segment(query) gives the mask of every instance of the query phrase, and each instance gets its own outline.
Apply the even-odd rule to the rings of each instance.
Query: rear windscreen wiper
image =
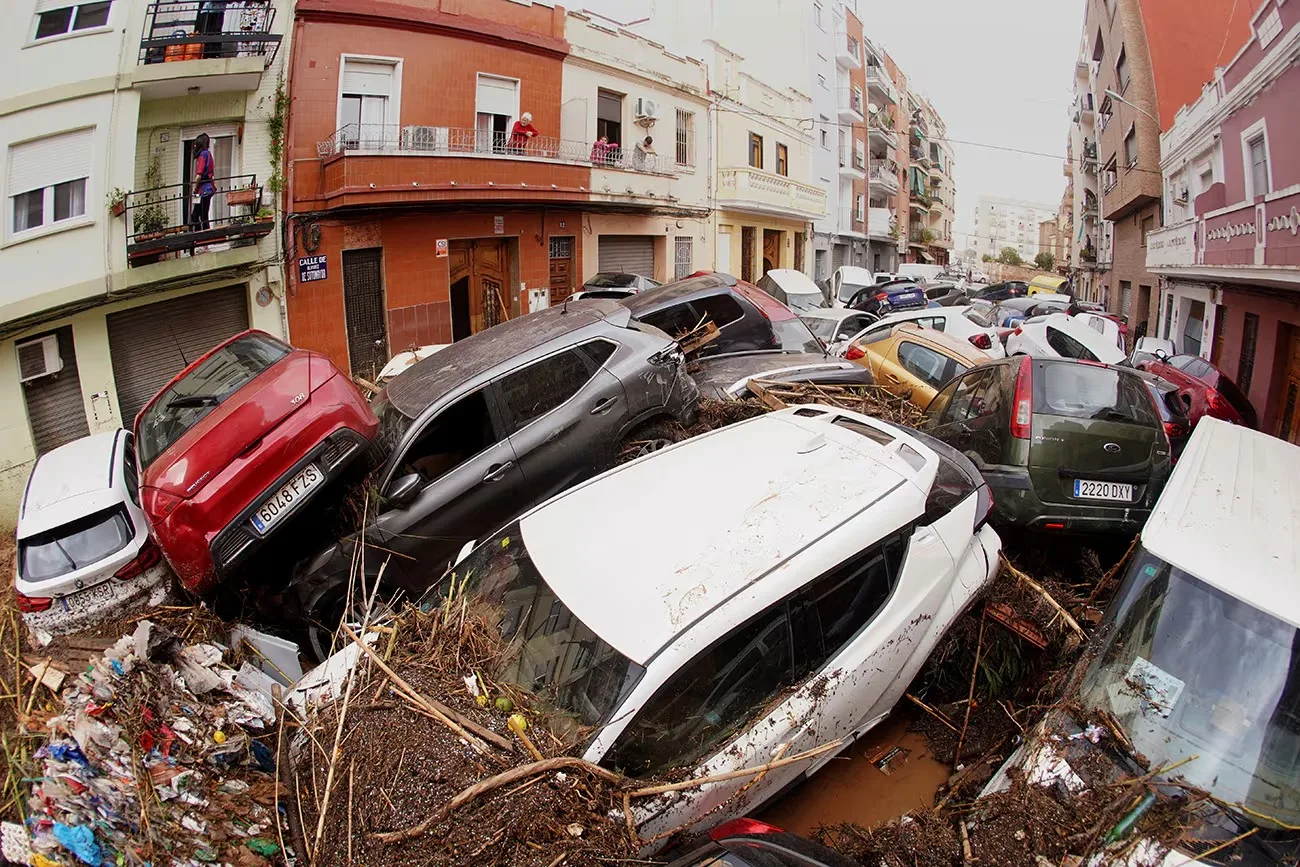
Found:
[[[1098,412],[1093,418],[1110,421],[1133,422],[1137,421],[1133,417],[1117,410],[1110,408]]]
[[[206,406],[216,406],[219,402],[219,397],[208,395],[206,396],[184,396],[171,399],[166,405],[169,409],[190,408],[194,408]]]

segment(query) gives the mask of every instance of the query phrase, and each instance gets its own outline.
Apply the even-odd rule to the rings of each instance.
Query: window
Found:
[[[1141,231],[1142,231],[1141,246],[1147,246],[1149,234],[1155,230],[1155,215],[1143,217]]]
[[[813,8],[814,22],[819,29],[826,30],[823,21],[823,11],[820,3],[814,3]]]
[[[1261,133],[1247,140],[1247,176],[1250,186],[1247,192],[1251,200],[1257,197],[1271,192],[1270,184],[1267,145],[1265,135]]]
[[[979,475],[966,470],[956,461],[961,460],[969,466],[969,462],[961,458],[960,453],[936,448],[939,458],[939,462],[935,479],[928,494],[925,512],[918,523],[923,526],[932,524],[951,512],[955,507],[973,493],[982,482],[977,480]]]
[[[1274,8],[1269,13],[1259,24],[1256,30],[1256,36],[1262,49],[1266,48],[1280,33],[1283,27],[1278,9]]]
[[[1122,95],[1126,90],[1129,84],[1130,76],[1125,47],[1122,45],[1115,66],[1117,80],[1119,85],[1119,91]]]
[[[1103,170],[1102,189],[1103,196],[1113,190],[1117,183],[1118,174],[1116,157],[1113,154]]]
[[[693,240],[691,236],[676,236],[674,240],[674,279],[683,279],[693,272]]]
[[[689,304],[682,303],[657,311],[639,316],[639,320],[660,330],[672,337],[676,338],[694,329],[699,322],[699,318],[693,313]]]
[[[695,162],[695,142],[694,113],[680,109],[676,109],[676,161],[679,166],[693,166]]]
[[[863,114],[863,95],[861,87],[854,86],[852,89],[852,99],[851,106],[853,110],[860,114]]]
[[[828,89],[827,80],[825,75],[817,74],[817,79],[819,86],[823,89]]]
[[[1188,306],[1187,314],[1184,320],[1182,350],[1186,355],[1200,356],[1205,310],[1205,302],[1194,299]]]
[[[12,216],[8,226],[11,233],[18,233],[85,216],[89,166],[92,162],[93,130],[87,129],[62,134],[16,145],[10,147],[7,185],[10,195]]]
[[[480,390],[462,398],[445,409],[427,425],[402,459],[400,472],[394,478],[411,473],[417,473],[428,483],[440,478],[499,441],[492,423],[484,390]]]
[[[1104,57],[1105,53],[1105,48],[1102,33],[1099,28],[1094,39],[1092,60],[1099,63]]]
[[[1138,156],[1135,126],[1131,126],[1124,140],[1124,149],[1125,163],[1127,167],[1131,168],[1136,165]]]
[[[1238,388],[1245,394],[1249,394],[1252,381],[1259,325],[1259,316],[1252,313],[1245,313],[1243,323],[1243,331],[1237,381]]]
[[[1096,361],[1098,360],[1084,345],[1059,329],[1048,326],[1045,329],[1047,342],[1050,348],[1062,357],[1066,358]]]
[[[592,377],[581,355],[573,350],[566,350],[541,360],[506,376],[500,383],[501,394],[506,408],[512,419],[511,430],[515,431],[566,402]]]
[[[623,145],[622,128],[623,106],[623,95],[609,91],[599,90],[597,96],[597,138],[606,137],[608,142],[612,145]]]
[[[705,320],[710,321],[719,328],[740,320],[744,315],[744,310],[735,299],[726,294],[721,294],[697,299],[691,302],[695,318],[693,325]]]
[[[954,376],[966,372],[967,367],[927,347],[904,340],[899,345],[897,352],[900,365],[910,373],[931,387],[937,389]]]
[[[76,5],[59,5],[56,0],[45,0],[37,3],[36,25],[33,40],[40,40],[67,33],[103,27],[108,24],[111,2],[99,2]]]
[[[1166,294],[1166,305],[1163,332],[1163,337],[1168,340],[1171,332],[1174,310],[1174,297],[1172,293]]]
[[[123,466],[123,480],[133,502],[138,506],[140,505],[139,496],[139,489],[138,470],[134,444],[134,436],[128,433],[125,438],[125,444]]]
[[[53,579],[93,565],[125,548],[134,539],[135,533],[124,508],[119,505],[78,519],[41,534],[22,540],[19,544],[20,575],[26,580],[35,582]]]
[[[342,139],[341,146],[345,148],[379,148],[387,140],[396,140],[397,114],[392,104],[400,90],[395,84],[397,66],[395,62],[380,62],[343,58],[338,125]]]
[[[788,149],[786,145],[777,142],[776,147],[776,173],[783,176],[788,176],[789,172],[788,159]]]
[[[856,196],[855,205],[856,209],[855,220],[858,222],[865,222],[865,199],[864,195],[860,194]]]
[[[762,137],[754,133],[750,133],[749,142],[749,166],[761,169],[763,166],[763,141]]]
[[[821,146],[825,149],[829,149],[829,139],[828,130],[823,127],[820,131],[820,140]]]
[[[594,368],[600,368],[615,352],[617,347],[613,342],[606,340],[593,340],[580,346],[579,350],[588,358]]]
[[[1034,387],[1033,403],[1035,411],[1070,418],[1125,421],[1154,426],[1159,423],[1151,397],[1141,379],[1134,375],[1099,366],[1055,363],[1040,363],[1034,374]]]

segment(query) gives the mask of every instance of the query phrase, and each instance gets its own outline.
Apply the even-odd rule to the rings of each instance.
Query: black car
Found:
[[[1006,281],[985,287],[970,296],[971,300],[985,300],[995,302],[999,302],[1028,295],[1029,286],[1027,282],[1021,281]]]
[[[659,330],[632,322],[629,311],[617,301],[576,301],[510,320],[454,343],[396,376],[372,403],[381,426],[372,489],[365,491],[365,530],[336,543],[296,570],[293,599],[301,608],[297,618],[308,622],[307,639],[313,652],[322,657],[342,616],[353,559],[364,537],[365,574],[371,582],[385,559],[384,590],[401,589],[415,597],[437,581],[460,547],[495,530],[532,507],[610,467],[630,449],[652,451],[683,438],[697,411],[699,392],[677,343]]]
[[[1154,374],[1141,370],[1137,370],[1151,394],[1170,443],[1172,457],[1176,460],[1182,453],[1191,435],[1193,426],[1188,414],[1190,401],[1184,399],[1178,385]]]
[[[754,286],[729,275],[717,273],[688,278],[637,294],[620,302],[631,310],[634,319],[655,327],[676,338],[691,331],[707,319],[719,328],[719,337],[702,348],[689,369],[705,397],[724,398],[738,394],[747,378],[778,374],[784,381],[847,384],[869,384],[873,381],[868,368],[829,355],[822,343],[790,308]]]
[[[709,842],[671,862],[667,867],[862,867],[859,863],[822,845],[753,819],[743,818],[723,823],[709,833]]]
[[[941,306],[956,306],[968,303],[967,294],[954,283],[945,282],[927,284],[924,290],[927,301],[937,303]]]
[[[882,317],[890,313],[925,308],[929,303],[922,285],[911,279],[899,279],[860,289],[848,302],[848,307]]]

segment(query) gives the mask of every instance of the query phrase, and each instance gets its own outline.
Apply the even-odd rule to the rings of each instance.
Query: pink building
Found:
[[[1161,136],[1165,227],[1145,236],[1147,268],[1160,276],[1159,320],[1151,334],[1173,340],[1179,352],[1205,357],[1233,377],[1255,406],[1263,431],[1300,443],[1300,110],[1300,4],[1283,0],[1264,0],[1254,12],[1249,39],[1205,87],[1200,100],[1179,110],[1172,127]]]

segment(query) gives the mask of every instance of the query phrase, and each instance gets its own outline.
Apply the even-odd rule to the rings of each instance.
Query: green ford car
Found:
[[[1171,471],[1171,448],[1149,391],[1135,371],[1093,362],[1018,356],[981,365],[948,382],[927,407],[921,429],[965,453],[981,471],[995,495],[994,521],[1037,529],[1075,533],[1136,533],[1145,522]]]

